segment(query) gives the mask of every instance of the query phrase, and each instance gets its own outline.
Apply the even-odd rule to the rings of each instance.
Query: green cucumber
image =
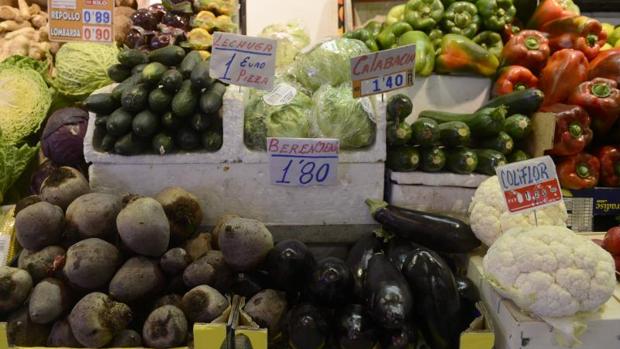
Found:
[[[200,98],[199,104],[201,110],[205,113],[209,114],[217,112],[219,110],[223,103],[222,95],[215,89],[213,87],[217,85],[213,83],[212,87],[203,92]]]
[[[120,51],[117,57],[120,64],[121,64],[128,68],[133,68],[134,66],[148,62],[148,58],[147,54],[142,51],[138,49],[126,49],[121,51]]]
[[[410,115],[413,109],[413,106],[410,98],[403,94],[398,94],[389,98],[387,105],[387,117],[388,121],[394,121],[398,122],[402,121]]]
[[[484,148],[491,149],[498,151],[505,155],[510,154],[514,149],[515,144],[513,139],[507,133],[502,131],[496,136],[491,138],[485,139],[479,142],[479,145]]]
[[[204,88],[208,88],[212,85],[215,80],[210,77],[209,73],[210,65],[210,60],[205,60],[207,61],[202,61],[197,64],[192,71],[190,78],[195,88],[200,89]]]
[[[111,93],[100,93],[96,94],[92,94],[86,98],[86,99],[83,103],[87,110],[94,113],[101,114],[109,114],[115,110],[120,106],[117,100],[113,98]]]
[[[196,131],[201,132],[207,130],[211,124],[211,121],[210,116],[202,113],[195,113],[191,118],[190,123],[191,127]]]
[[[185,50],[179,46],[173,45],[169,45],[152,51],[148,54],[149,62],[158,62],[163,64],[167,66],[175,66],[181,63],[185,56]]]
[[[183,76],[178,70],[174,69],[170,69],[164,73],[161,79],[161,83],[164,89],[171,93],[176,93],[180,88],[183,82]]]
[[[164,155],[170,153],[174,150],[174,142],[171,136],[167,134],[162,132],[154,136],[152,142],[152,148],[156,153],[160,155]]]
[[[176,130],[181,124],[182,119],[176,116],[171,112],[166,112],[168,113],[163,114],[161,118],[161,123],[164,128],[171,130]]]
[[[412,128],[409,124],[402,120],[399,124],[392,123],[388,123],[387,132],[387,144],[391,146],[396,146],[408,144],[411,140],[412,136]]]
[[[468,174],[474,172],[478,164],[478,157],[476,152],[470,149],[466,148],[457,148],[447,151],[447,160],[446,165],[447,169],[454,173],[461,174]]]
[[[119,83],[131,76],[131,69],[130,69],[125,66],[121,64],[114,64],[108,68],[107,73],[109,77],[112,81],[119,82]]]
[[[177,131],[175,138],[175,144],[179,146],[182,150],[193,150],[199,147],[201,143],[200,137],[198,133],[190,128],[184,127]]]
[[[458,121],[454,121],[450,122],[439,124],[440,140],[443,145],[451,147],[464,146],[468,144],[470,140],[471,136],[471,132],[469,127],[464,122]]]
[[[118,139],[114,136],[108,133],[102,138],[100,146],[101,150],[105,151],[106,152],[111,152],[114,150],[114,146],[117,140]]]
[[[179,69],[183,76],[189,78],[192,72],[196,65],[202,61],[201,53],[197,51],[191,51],[185,56],[180,65]]]
[[[185,80],[182,85],[179,91],[175,95],[172,100],[171,105],[172,112],[177,116],[183,118],[193,115],[199,100],[199,91],[194,88],[190,80]]]
[[[148,96],[150,91],[146,84],[138,84],[122,92],[121,103],[122,107],[127,110],[133,112],[138,112],[147,108],[148,106]]]
[[[511,163],[528,160],[529,159],[531,158],[525,151],[521,150],[516,150],[508,156],[508,160],[510,164]]]
[[[120,102],[123,92],[131,88],[141,82],[142,78],[141,72],[136,74],[133,74],[133,75],[116,86],[114,88],[112,91],[111,95],[113,99]]]
[[[149,63],[145,63],[137,65],[132,68],[131,73],[132,75],[137,74],[141,74],[144,69],[148,64]]]
[[[504,127],[504,131],[510,135],[514,140],[520,140],[528,136],[532,132],[532,128],[531,119],[525,115],[519,114],[515,114],[505,119]]]
[[[209,151],[216,151],[220,149],[222,145],[223,141],[222,135],[218,132],[212,130],[208,130],[201,135],[202,146]]]
[[[444,150],[437,146],[433,146],[435,147],[423,148],[421,152],[421,169],[426,172],[436,172],[441,171],[444,167],[446,163],[446,154]]]
[[[122,136],[131,131],[131,128],[133,116],[128,112],[122,108],[117,108],[106,120],[106,130],[108,134],[118,137]]]
[[[474,113],[468,114],[463,114],[439,111],[422,111],[419,115],[419,117],[429,118],[434,120],[439,123],[444,123],[454,121],[460,121],[466,123],[470,128],[472,135],[485,137],[488,136],[494,136],[503,130],[505,118],[507,114],[507,110],[505,106],[485,108]]]
[[[149,93],[148,100],[149,109],[154,112],[159,114],[163,114],[170,110],[170,106],[173,96],[164,89],[160,87],[153,90]]]
[[[156,133],[159,127],[160,118],[152,112],[148,110],[146,110],[139,113],[133,118],[132,125],[132,129],[135,135],[144,138],[150,137]]]
[[[431,119],[423,117],[419,117],[411,126],[412,132],[412,140],[413,144],[417,145],[426,146],[430,146],[436,143],[439,139],[440,134],[439,131],[438,123]]]
[[[95,119],[95,126],[99,128],[106,128],[108,115],[97,115]]]
[[[160,81],[164,74],[169,69],[164,65],[158,62],[152,62],[145,66],[141,73],[142,74],[143,82],[153,85],[157,85]]]
[[[389,149],[387,153],[386,164],[387,168],[394,171],[401,172],[408,172],[415,171],[419,167],[421,158],[418,148],[411,146],[403,146]]]
[[[477,173],[485,174],[491,176],[496,175],[495,167],[506,165],[507,163],[506,157],[501,152],[491,149],[477,149],[476,153],[478,157],[478,164],[476,168]]]
[[[145,148],[145,142],[141,139],[132,133],[129,133],[117,140],[114,146],[114,152],[121,155],[136,155],[142,152]]]
[[[481,109],[498,107],[503,105],[506,106],[508,115],[519,114],[527,115],[528,116],[536,112],[541,107],[544,97],[544,93],[540,90],[534,88],[518,91],[496,97],[485,104]]]

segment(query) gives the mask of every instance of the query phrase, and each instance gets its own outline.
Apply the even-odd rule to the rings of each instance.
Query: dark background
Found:
[[[620,0],[573,0],[580,8],[584,12],[620,12]]]

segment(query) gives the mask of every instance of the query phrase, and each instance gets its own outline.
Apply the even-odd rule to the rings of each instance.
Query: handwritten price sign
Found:
[[[557,203],[562,200],[562,195],[554,163],[552,159],[548,156],[544,156],[499,167],[496,170],[497,175],[506,200],[507,206],[510,212],[514,213],[546,206]]]
[[[275,55],[278,41],[270,39],[260,38],[228,33],[216,32],[213,37],[212,55],[210,61],[210,75],[226,83],[256,88],[266,90],[271,90],[273,86],[275,71]]]
[[[353,93],[354,97],[359,97],[382,93],[389,91],[406,87],[413,85],[414,76],[415,54],[415,44],[401,47],[360,56],[351,59],[351,70]]]
[[[270,171],[271,183],[275,185],[300,186],[333,185],[337,183],[337,171],[339,152],[339,139],[333,139],[287,138],[274,138],[267,138],[267,148],[270,159]]]

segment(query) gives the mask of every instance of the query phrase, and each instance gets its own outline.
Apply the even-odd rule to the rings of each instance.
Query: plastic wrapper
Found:
[[[298,22],[290,22],[285,24],[273,24],[264,28],[259,35],[261,37],[278,40],[278,45],[276,53],[276,67],[279,68],[285,67],[291,64],[302,49],[310,44],[310,38]]]
[[[298,55],[292,66],[290,71],[297,81],[307,89],[313,92],[323,85],[337,86],[351,80],[350,71],[351,73],[350,58],[371,52],[362,41],[351,39],[341,38],[323,42],[308,52]]]
[[[340,145],[341,149],[355,149],[367,147],[375,143],[376,127],[372,98],[366,97],[357,99],[353,97],[351,83],[347,83],[334,87],[328,85],[324,85],[312,95],[314,104],[311,117],[314,137],[331,138],[336,138],[340,140]]]

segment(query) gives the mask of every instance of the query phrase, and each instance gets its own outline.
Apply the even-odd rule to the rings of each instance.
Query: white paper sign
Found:
[[[210,75],[226,83],[266,90],[271,90],[273,86],[275,75],[275,65],[277,42],[276,40],[241,35],[229,33],[215,32],[213,38],[212,54],[210,60]]]
[[[271,137],[267,139],[267,149],[269,156],[271,184],[278,185],[295,186],[299,186],[303,187],[321,185],[335,185],[337,182],[337,173],[339,153],[339,139],[299,138],[289,138]]]
[[[409,45],[401,47],[373,53],[351,58],[351,72],[353,91],[354,97],[358,97],[381,93],[413,85],[415,60],[415,45]]]
[[[562,194],[556,171],[555,165],[551,157],[547,156],[543,156],[502,166],[495,169],[509,210],[511,213],[520,212],[545,206],[557,203],[562,200]]]

